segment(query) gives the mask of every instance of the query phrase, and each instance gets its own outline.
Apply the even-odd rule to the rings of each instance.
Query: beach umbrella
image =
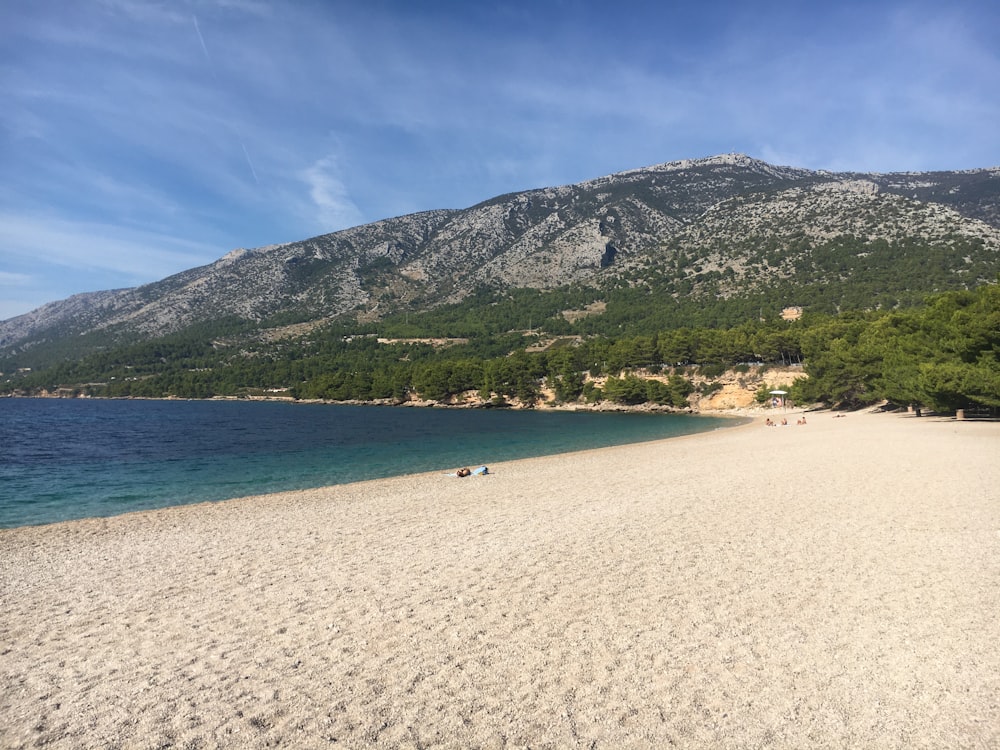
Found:
[[[783,390],[772,390],[768,392],[774,397],[780,397],[781,405],[783,409],[785,405],[785,395],[787,395],[787,391]]]

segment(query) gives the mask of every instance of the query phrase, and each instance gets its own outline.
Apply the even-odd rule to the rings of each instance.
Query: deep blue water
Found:
[[[662,414],[535,412],[496,410],[454,410],[262,402],[65,400],[0,398],[0,528],[39,524],[78,518],[108,516],[132,511],[349,482],[396,475],[502,462],[507,460],[665,438],[719,428],[734,423],[727,419]]]

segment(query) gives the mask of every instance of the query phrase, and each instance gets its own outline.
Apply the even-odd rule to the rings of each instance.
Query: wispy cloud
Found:
[[[0,285],[9,286],[16,286],[25,285],[32,281],[32,277],[27,274],[0,271]]]
[[[346,187],[340,178],[337,160],[332,156],[326,156],[313,164],[302,172],[302,178],[308,186],[310,195],[315,211],[315,225],[323,232],[329,232],[359,224],[360,213],[350,197]]]
[[[64,220],[47,216],[30,216],[1,213],[0,218],[0,244],[5,270],[0,270],[0,320],[26,313],[46,301],[67,297],[77,292],[134,286],[153,281],[202,264],[222,254],[219,248],[163,233],[95,222]]]
[[[203,36],[201,32],[197,17],[194,13],[191,16],[196,34],[200,43],[201,48],[207,63],[214,76],[214,66],[212,62],[210,53],[209,52]]]
[[[219,248],[173,236],[123,227],[118,225],[6,214],[0,214],[0,244],[9,260],[32,265],[41,272],[54,265],[73,270],[102,270],[143,283],[201,264],[207,253],[217,253]]]

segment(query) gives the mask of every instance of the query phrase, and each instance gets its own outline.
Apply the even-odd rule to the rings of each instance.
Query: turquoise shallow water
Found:
[[[259,402],[0,399],[0,527],[31,525],[78,518],[107,516],[138,510],[328,485],[418,472],[439,470],[679,436],[733,425],[735,420],[684,415],[424,409]]]

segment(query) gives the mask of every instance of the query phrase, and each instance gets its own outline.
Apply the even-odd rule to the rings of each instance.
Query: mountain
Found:
[[[0,323],[0,358],[17,355],[19,363],[52,355],[76,356],[84,349],[152,338],[224,320],[265,328],[283,323],[349,318],[364,324],[396,313],[428,311],[486,290],[578,288],[589,290],[589,301],[604,300],[613,289],[647,290],[661,298],[690,301],[746,298],[779,288],[790,304],[809,299],[836,308],[901,304],[906,294],[967,287],[996,280],[1000,265],[1000,168],[944,172],[875,174],[837,173],[771,165],[743,155],[731,154],[635,169],[573,185],[531,190],[496,197],[464,210],[436,210],[388,219],[297,242],[229,252],[215,262],[141,287],[77,295]]]

